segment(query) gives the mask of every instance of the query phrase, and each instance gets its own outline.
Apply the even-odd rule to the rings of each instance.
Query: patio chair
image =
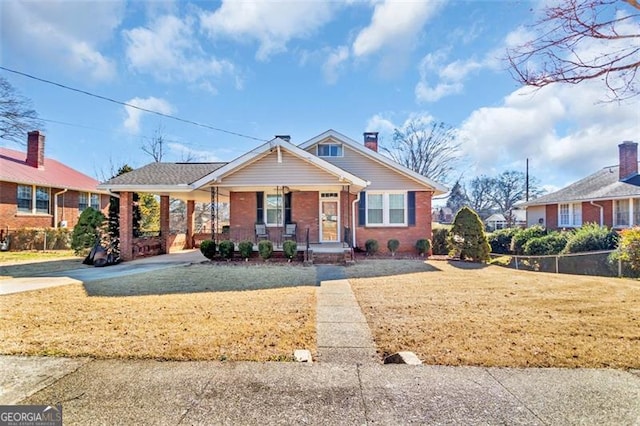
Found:
[[[265,223],[256,223],[255,226],[256,241],[258,241],[262,239],[269,239],[269,234]]]
[[[291,239],[295,241],[297,240],[297,224],[295,223],[287,223],[285,226],[284,232],[282,235],[283,240]]]

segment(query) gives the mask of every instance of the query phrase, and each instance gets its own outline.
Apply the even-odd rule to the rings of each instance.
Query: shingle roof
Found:
[[[623,181],[619,181],[619,166],[609,166],[558,191],[545,195],[520,205],[526,206],[561,203],[565,202],[599,200],[625,198],[635,197],[640,196],[640,175],[636,175]]]
[[[106,192],[97,190],[98,181],[76,170],[50,158],[45,158],[43,168],[36,168],[26,164],[26,153],[8,148],[0,147],[0,181],[57,188],[91,192]]]
[[[178,185],[190,184],[227,164],[223,162],[207,163],[170,163],[154,162],[135,170],[113,178],[100,185],[103,186],[132,185]]]

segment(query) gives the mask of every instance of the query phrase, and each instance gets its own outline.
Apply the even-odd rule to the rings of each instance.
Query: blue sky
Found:
[[[72,87],[215,127],[265,140],[276,134],[290,134],[298,144],[331,128],[360,141],[364,131],[380,131],[383,145],[390,142],[393,128],[401,128],[409,118],[442,121],[460,130],[464,155],[458,173],[466,178],[512,169],[523,170],[529,157],[531,174],[547,189],[556,189],[608,165],[617,164],[617,145],[624,140],[640,141],[640,110],[637,99],[619,103],[602,103],[607,96],[602,82],[595,81],[575,86],[552,86],[534,92],[514,82],[503,59],[507,47],[525,41],[532,31],[528,26],[538,18],[543,1],[292,1],[191,2],[153,1],[37,1],[1,2],[1,65]],[[0,70],[0,74],[32,102],[46,125],[46,154],[98,179],[125,163],[137,168],[152,160],[140,147],[160,127],[166,140],[164,161],[180,161],[188,157],[203,161],[229,161],[262,142],[141,112]],[[629,5],[619,1],[619,13],[631,13]],[[634,22],[631,30],[640,32],[640,22]],[[21,148],[1,140],[3,146]]]

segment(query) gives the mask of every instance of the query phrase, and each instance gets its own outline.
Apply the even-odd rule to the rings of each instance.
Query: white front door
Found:
[[[339,201],[337,200],[321,200],[320,205],[321,211],[320,242],[339,242],[339,236],[340,223],[339,216]]]

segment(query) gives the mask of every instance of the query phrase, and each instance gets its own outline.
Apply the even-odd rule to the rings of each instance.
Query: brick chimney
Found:
[[[45,135],[36,130],[28,133],[27,155],[26,160],[27,165],[36,168],[44,168],[44,162],[45,154],[44,156],[45,142]]]
[[[364,146],[376,152],[378,151],[378,132],[365,132],[363,133],[364,139]]]
[[[624,180],[638,174],[638,144],[631,141],[623,141],[619,146],[619,180]]]

